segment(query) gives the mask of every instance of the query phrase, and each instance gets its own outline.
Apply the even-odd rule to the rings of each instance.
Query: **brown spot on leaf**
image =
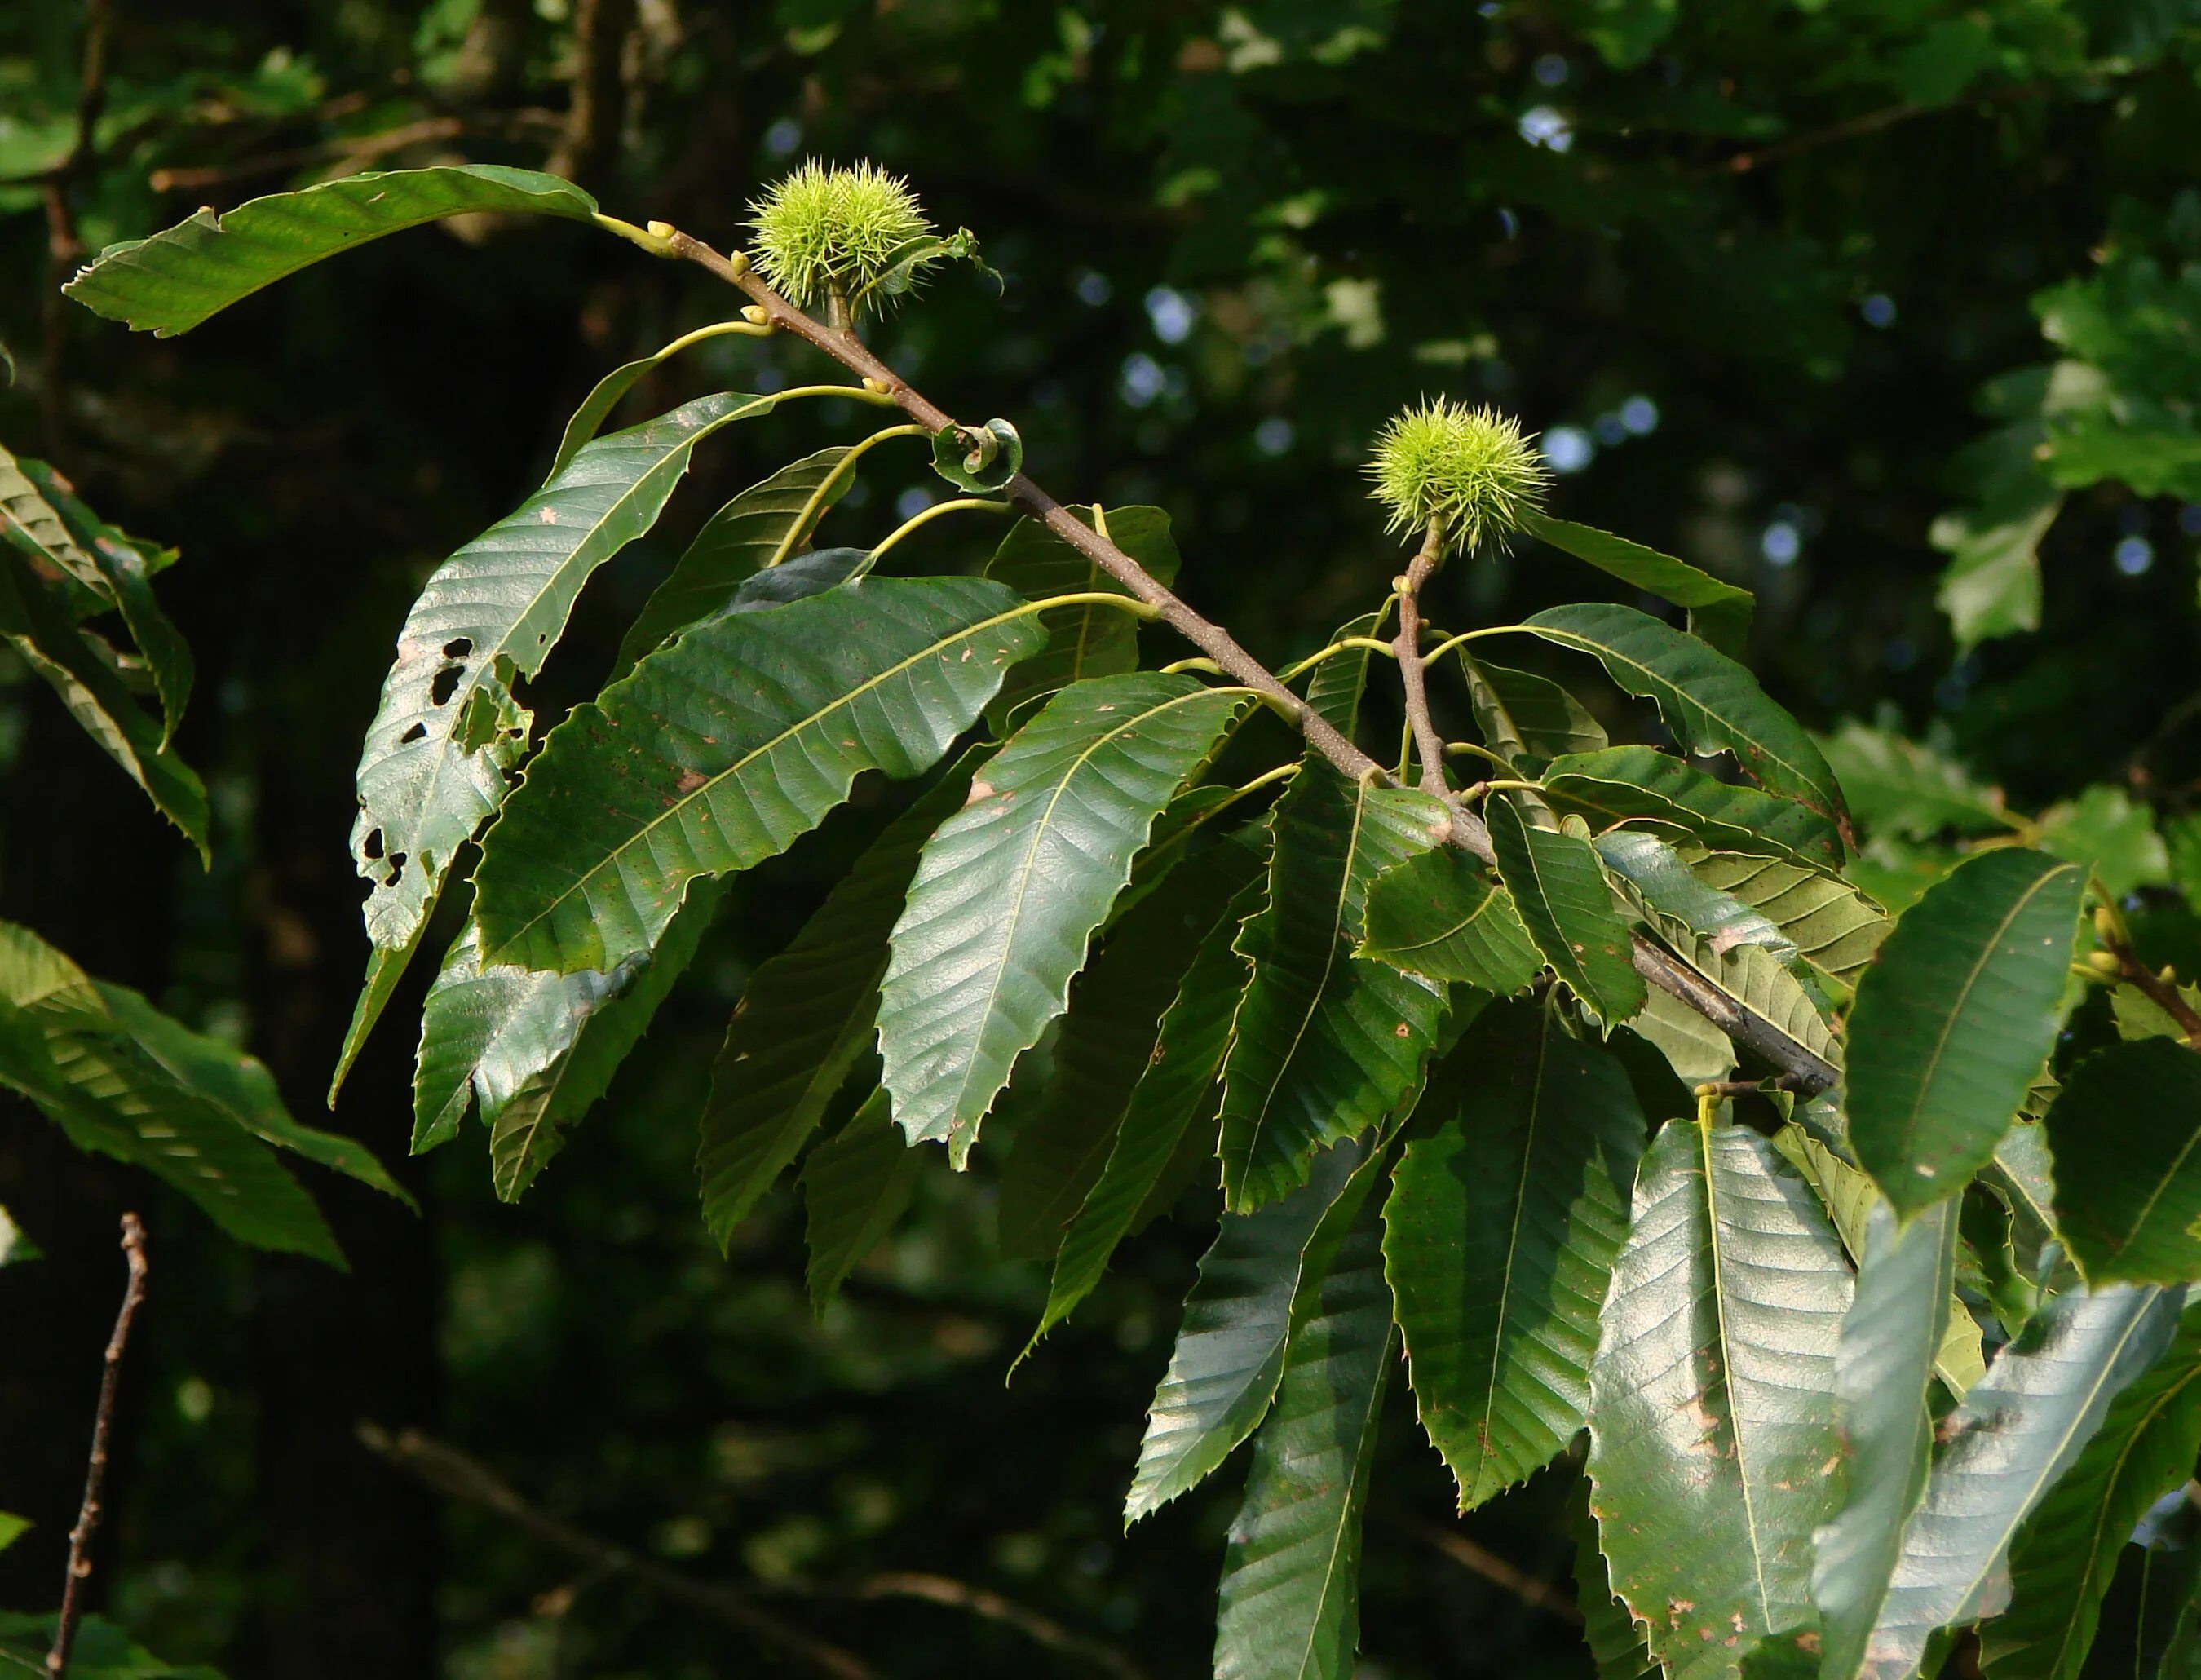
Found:
[[[677,779],[676,784],[680,794],[686,796],[705,784],[706,777],[692,768],[682,770]]]

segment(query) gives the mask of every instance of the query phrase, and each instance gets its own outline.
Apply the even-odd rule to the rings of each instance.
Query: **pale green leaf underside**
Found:
[[[1558,811],[1580,814],[1597,829],[1645,822],[1699,842],[1707,848],[1787,859],[1821,869],[1836,868],[1842,861],[1841,837],[1831,819],[1805,805],[1752,786],[1724,783],[1671,755],[1640,746],[1623,746],[1553,759],[1541,773],[1546,797]]]

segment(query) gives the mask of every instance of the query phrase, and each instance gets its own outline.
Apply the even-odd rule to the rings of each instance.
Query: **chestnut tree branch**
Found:
[[[107,1348],[95,1415],[84,1494],[78,1520],[70,1533],[67,1570],[55,1639],[44,1663],[50,1680],[60,1680],[66,1674],[84,1607],[84,1590],[92,1570],[89,1551],[102,1514],[112,1424],[118,1394],[120,1368],[134,1319],[143,1301],[148,1270],[144,1226],[136,1213],[125,1213],[121,1223],[121,1244],[127,1267],[127,1283]]]
[[[1398,587],[1399,627],[1393,644],[1398,661],[1406,714],[1420,763],[1423,790],[1442,798],[1448,790],[1443,767],[1444,743],[1429,714],[1424,663],[1420,649],[1421,621],[1417,594],[1434,572],[1441,556],[1444,532],[1441,521],[1431,520],[1422,547],[1412,561]]]

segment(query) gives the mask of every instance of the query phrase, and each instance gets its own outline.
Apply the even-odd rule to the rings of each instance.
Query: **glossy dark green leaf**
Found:
[[[612,678],[625,675],[638,660],[686,626],[726,610],[779,603],[759,598],[767,585],[754,582],[762,573],[795,562],[821,516],[845,492],[854,476],[838,471],[850,450],[834,445],[794,461],[725,502],[704,524],[665,579],[660,583],[621,641]],[[801,593],[815,593],[822,586],[813,569],[795,574]],[[843,566],[830,582],[843,581],[850,570]],[[780,601],[800,596],[782,590]]]
[[[1291,1333],[1275,1405],[1255,1437],[1244,1500],[1228,1531],[1212,1669],[1217,1680],[1351,1680],[1358,1644],[1361,1533],[1382,1402],[1396,1348],[1372,1198],[1341,1244],[1305,1316]]]
[[[1617,579],[1690,610],[1690,628],[1710,644],[1729,656],[1740,657],[1747,639],[1755,602],[1752,592],[1727,583],[1682,561],[1607,532],[1532,511],[1523,519],[1523,529]]]
[[[1057,1254],[1042,1319],[1025,1351],[1065,1317],[1097,1286],[1117,1246],[1131,1232],[1169,1172],[1180,1148],[1195,1135],[1193,1126],[1212,1096],[1231,1037],[1231,1024],[1249,976],[1249,966],[1235,949],[1232,931],[1241,928],[1263,901],[1266,880],[1259,878],[1235,895],[1195,955],[1162,1017],[1148,1065],[1131,1094],[1100,1176],[1070,1224]]]
[[[653,526],[685,471],[696,446],[719,427],[770,411],[779,398],[725,393],[698,399],[645,424],[595,440],[518,510],[451,555],[431,576],[409,613],[361,752],[352,843],[356,869],[373,885],[364,910],[369,937],[379,953],[413,949],[458,852],[505,802],[510,773],[526,749],[533,717],[515,696],[514,682],[538,675],[583,586],[596,569]],[[371,971],[362,1008],[396,982],[390,963]],[[625,952],[600,961],[567,965],[609,970]],[[354,1026],[360,1039],[373,1025],[371,1015]]]
[[[886,1237],[907,1206],[924,1156],[907,1142],[891,1120],[889,1099],[881,1088],[862,1104],[836,1134],[810,1153],[799,1178],[806,1211],[809,1292],[814,1310],[822,1315],[854,1267]]]
[[[1624,690],[1653,700],[1666,724],[1691,754],[1733,753],[1744,769],[1767,790],[1798,801],[1846,830],[1848,819],[1840,786],[1817,746],[1791,715],[1767,696],[1747,669],[1708,645],[1631,607],[1595,603],[1550,608],[1527,620],[1523,627],[1551,642],[1593,655]]]
[[[479,213],[532,213],[587,220],[596,212],[596,200],[574,185],[555,176],[497,165],[447,165],[426,168],[357,174],[249,201],[223,215],[203,208],[185,221],[150,238],[110,245],[62,288],[70,297],[98,314],[166,337],[189,331],[223,308],[307,266],[384,235],[446,217]]]
[[[1808,807],[1751,786],[1723,783],[1672,755],[1640,746],[1623,746],[1554,759],[1542,771],[1545,796],[1557,810],[1578,814],[1600,830],[1622,823],[1650,824],[1697,841],[1710,849],[1787,859],[1822,869],[1838,868],[1843,859],[1841,838],[1832,819]]]
[[[2180,1290],[2116,1284],[2100,1291],[2073,1291],[2049,1301],[2033,1335],[1999,1351],[1982,1380],[1940,1427],[1942,1446],[1929,1472],[1925,1496],[1906,1528],[1902,1553],[1870,1640],[1864,1674],[1872,1680],[1907,1680],[1938,1630],[2000,1612],[2009,1598],[2008,1552],[2022,1523],[2078,1456],[2100,1424],[2115,1396],[2151,1366],[2170,1340],[2178,1320]]]
[[[988,713],[990,726],[1002,733],[1011,710],[1035,696],[1054,692],[1083,678],[1128,673],[1136,668],[1138,620],[1128,613],[1104,605],[1088,602],[1048,608],[1039,620],[1048,633],[1046,647],[1012,672]],[[1004,537],[984,573],[1034,601],[1071,594],[1130,594],[1109,573],[1037,520],[1019,518]],[[1105,510],[1108,538],[1166,586],[1175,581],[1180,563],[1167,512],[1157,507],[1130,506]],[[1095,508],[1082,505],[1067,511],[1090,528],[1097,519]]]
[[[724,1249],[749,1210],[800,1151],[855,1063],[874,1044],[877,988],[886,969],[889,936],[904,903],[923,843],[967,799],[971,776],[986,755],[974,748],[883,831],[786,948],[753,972],[712,1070],[711,1094],[702,1118],[698,1164],[705,1225]]]
[[[1485,702],[1477,711],[1488,725],[1490,702],[1503,709],[1510,746],[1501,749],[1493,741],[1493,749],[1505,751],[1523,776],[1538,776],[1551,761],[1566,755],[1598,752],[1609,745],[1606,731],[1565,687],[1540,676],[1482,661],[1469,661],[1462,649],[1463,662],[1472,671],[1471,701],[1479,691]]]
[[[1645,983],[1634,969],[1629,931],[1617,911],[1599,859],[1591,843],[1573,834],[1531,827],[1510,802],[1494,798],[1485,809],[1500,877],[1510,891],[1524,927],[1556,975],[1610,1024],[1624,1021],[1641,1010],[1646,1000]]]
[[[1643,1630],[1612,1589],[1609,1570],[1599,1546],[1597,1525],[1584,1500],[1577,1499],[1574,1524],[1576,1589],[1583,1624],[1583,1637],[1599,1680],[1658,1680],[1662,1671],[1646,1644]]]
[[[1869,1639],[1900,1556],[1905,1527],[1923,1492],[1934,1441],[1928,1390],[1952,1316],[1957,1234],[1957,1203],[1947,1201],[1906,1225],[1899,1225],[1887,1203],[1872,1196],[1854,1300],[1843,1322],[1833,1375],[1836,1419],[1846,1451],[1840,1503],[1817,1534],[1812,1595],[1820,1616],[1825,1680],[1855,1680],[1866,1660]]]
[[[1811,1193],[1763,1137],[1743,1128],[1675,1120],[1653,1142],[1635,1184],[1632,1222],[1605,1300],[1589,1392],[1591,1496],[1613,1584],[1674,1680],[1730,1674],[1752,1642],[1811,1618],[1811,1535],[1835,1510],[1840,1449],[1831,1395],[1836,1343],[1852,1293],[1850,1271],[1834,1232]]]
[[[1905,1216],[1957,1191],[1991,1157],[2054,1044],[2084,882],[2083,871],[2028,850],[2010,849],[1976,855],[1931,890],[1898,923],[1859,981],[1848,1025],[1850,1140],[1858,1160]]]
[[[857,774],[874,768],[902,778],[930,768],[991,696],[1005,669],[1037,645],[1040,632],[1004,587],[975,579],[872,579],[763,613],[726,616],[690,631],[573,713],[554,731],[484,841],[476,910],[488,959],[538,967],[608,969],[652,947],[693,880],[743,870],[784,850],[846,798]]]
[[[2059,1164],[2055,1187],[2055,1223],[2089,1282],[2181,1283],[2201,1276],[2201,1057],[2177,1039],[2152,1037],[2111,1045],[2082,1060],[2071,1070],[2046,1119],[2047,1140]]]
[[[1983,1665],[1992,1680],[2076,1680],[2094,1637],[2102,1606],[2128,1539],[2151,1506],[2192,1476],[2201,1446],[2201,1308],[2187,1308],[2169,1349],[2115,1397],[2096,1432],[2029,1516],[2011,1550],[2010,1608],[1981,1630]]]
[[[1253,846],[1224,843],[1178,864],[1152,894],[1110,920],[1096,954],[1071,984],[1068,1010],[1054,1046],[1050,1077],[1035,1107],[1022,1120],[1002,1176],[996,1206],[1001,1250],[1007,1258],[1050,1259],[1104,1172],[1136,1088],[1153,1065],[1162,1018],[1188,970],[1236,896],[1263,871],[1264,855]],[[1234,921],[1223,935],[1225,946],[1238,925]]]
[[[1254,965],[1224,1068],[1221,1152],[1225,1198],[1240,1213],[1274,1201],[1306,1182],[1310,1157],[1324,1147],[1358,1135],[1379,1120],[1418,1079],[1444,1004],[1441,987],[1382,964],[1354,960],[1367,891],[1379,875],[1435,843],[1447,816],[1430,795],[1347,782],[1324,763],[1309,761],[1277,805],[1268,904],[1243,928],[1237,947]]]
[[[894,938],[878,1016],[883,1083],[893,1094],[896,1120],[912,1142],[943,1141],[959,1169],[1018,1058],[1066,1007],[1069,986],[1161,810],[1206,757],[1247,702],[1241,692],[1210,690],[1189,677],[1139,673],[1083,680],[1052,699],[989,762],[966,805],[927,842]]]
[[[1495,1005],[1478,1019],[1461,1049],[1475,1070],[1457,1113],[1408,1144],[1384,1208],[1384,1255],[1422,1423],[1455,1477],[1463,1512],[1524,1480],[1562,1450],[1584,1424],[1600,1303],[1628,1225],[1629,1201],[1647,1129],[1624,1068],[1605,1052],[1576,1041],[1548,1008]]]
[[[67,597],[59,584],[34,571],[26,553],[12,541],[0,542],[0,636],[54,691],[82,729],[145,791],[159,811],[197,849],[203,862],[208,856],[208,814],[206,795],[198,778],[163,739],[163,729],[139,706],[104,653],[78,625]]]
[[[1354,955],[1440,981],[1463,982],[1502,996],[1527,990],[1544,963],[1515,908],[1511,894],[1463,849],[1445,845],[1413,856],[1377,878],[1367,897],[1364,937]]]
[[[455,943],[425,1002],[414,1084],[414,1153],[433,1147],[455,1136],[470,1107],[489,1130],[493,1185],[501,1200],[516,1201],[562,1145],[567,1131],[603,1096],[621,1062],[643,1036],[662,1000],[690,963],[718,904],[716,886],[694,895],[666,931],[656,950],[614,973],[566,973],[479,964],[478,932],[470,922]]]
[[[1318,1155],[1306,1184],[1282,1199],[1247,1214],[1226,1213],[1186,1300],[1184,1315],[1166,1372],[1156,1390],[1125,1510],[1127,1525],[1150,1513],[1203,1481],[1260,1422],[1277,1391],[1308,1250],[1326,1218],[1352,1195],[1366,1195],[1370,1180],[1355,1176],[1369,1156],[1359,1144],[1348,1144]]]

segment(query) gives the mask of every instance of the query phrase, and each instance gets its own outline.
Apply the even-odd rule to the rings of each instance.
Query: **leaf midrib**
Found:
[[[1475,1491],[1481,1492],[1494,1456],[1491,1425],[1504,1359],[1505,1333],[1510,1313],[1511,1282],[1543,1107],[1552,1014],[1547,1009],[1540,1017],[1536,1058],[1519,1176],[1517,1184],[1505,1262],[1496,1305],[1496,1319],[1491,1352],[1489,1380],[1481,1423]]]
[[[547,919],[557,908],[629,854],[660,825],[676,818],[728,780],[797,736],[923,661],[936,657],[958,642],[969,640],[1005,622],[1028,614],[1030,608],[1019,606],[958,631],[843,691],[828,705],[799,720],[749,751],[725,770],[710,777],[647,821],[625,841],[608,850],[600,861],[578,874],[566,888],[549,900],[536,915],[514,930],[500,944],[497,957]]]
[[[1739,1413],[1734,1380],[1734,1367],[1727,1319],[1727,1294],[1720,1215],[1712,1149],[1712,1127],[1709,1120],[1699,1120],[1697,1125],[1705,1185],[1705,1201],[1708,1242],[1712,1266],[1712,1295],[1722,1366],[1717,1380],[1727,1393],[1729,1428],[1734,1442],[1736,1466],[1764,1633],[1777,1630],[1764,1572],[1764,1550],[1753,1495],[1743,1425]]]

